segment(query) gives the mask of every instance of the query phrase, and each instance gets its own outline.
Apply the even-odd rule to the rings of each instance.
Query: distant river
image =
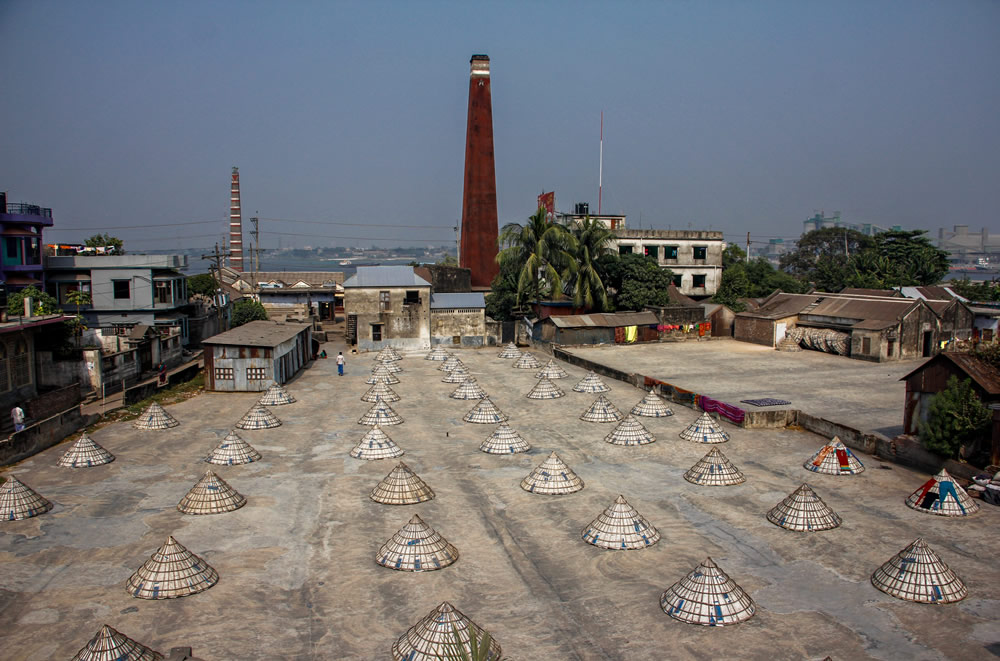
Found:
[[[356,267],[339,264],[341,258],[297,258],[290,255],[280,255],[272,257],[262,257],[260,271],[339,271],[345,273],[345,278],[356,273]],[[407,265],[415,259],[407,256],[406,258],[366,259],[353,260],[362,263],[377,263],[381,265]],[[189,258],[189,266],[185,272],[188,276],[209,272],[209,261]],[[244,265],[249,268],[249,261]]]

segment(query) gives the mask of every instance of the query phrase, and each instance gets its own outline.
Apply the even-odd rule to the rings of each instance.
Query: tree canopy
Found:
[[[572,238],[564,226],[548,222],[545,210],[541,208],[523,224],[509,222],[501,230],[497,240],[502,248],[497,254],[497,263],[502,267],[517,268],[517,303],[549,297],[558,299],[561,295],[563,278],[572,268],[573,256],[571,252]]]
[[[244,298],[237,301],[233,304],[231,320],[231,327],[234,328],[256,320],[267,320],[268,316],[266,311],[262,304],[252,299]]]
[[[24,313],[24,299],[29,298],[33,299],[33,314],[42,315],[54,314],[60,312],[60,307],[58,301],[52,296],[38,289],[33,284],[19,291],[9,294],[8,299],[8,315],[13,316],[22,316]]]
[[[86,239],[83,244],[87,247],[98,248],[111,248],[114,254],[124,254],[123,241],[106,233],[98,233]]]
[[[919,422],[918,429],[921,443],[929,450],[946,457],[955,457],[962,446],[986,436],[990,426],[992,417],[991,411],[982,404],[972,387],[971,378],[960,382],[955,375],[948,379],[946,388],[932,397],[926,422]]]
[[[216,285],[215,278],[210,274],[205,273],[187,277],[187,287],[189,294],[201,294],[207,296],[213,296],[216,292]]]
[[[670,270],[660,267],[655,259],[644,255],[636,254],[616,255],[607,253],[598,260],[599,270],[605,274],[605,282],[614,293],[613,299],[614,309],[621,311],[631,310],[640,311],[647,305],[663,306],[669,304],[668,286],[672,283],[673,275]]]

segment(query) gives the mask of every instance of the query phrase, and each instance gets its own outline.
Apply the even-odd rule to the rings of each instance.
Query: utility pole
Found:
[[[454,229],[456,237],[456,263],[459,264],[461,263],[460,256],[461,258],[460,251],[460,242],[459,225],[455,225]]]
[[[845,258],[849,260],[848,238],[848,233],[846,227],[845,229],[844,237],[845,253]]]
[[[258,227],[259,219],[257,216],[250,218],[253,228],[251,231],[251,235],[253,240],[253,246],[251,254],[252,262],[251,268],[253,276],[253,287],[256,288],[258,280],[258,273],[260,264],[259,259],[260,250],[259,245],[259,229]]]
[[[224,255],[219,248],[219,244],[216,243],[212,254],[206,255],[202,255],[200,259],[208,259],[214,261],[214,265],[210,265],[210,270],[213,276],[215,283],[217,296],[221,294],[221,261]],[[222,309],[216,300],[218,326],[220,331],[222,330]]]
[[[747,234],[746,245],[746,250],[745,263],[749,263],[750,249],[750,233],[748,230]]]

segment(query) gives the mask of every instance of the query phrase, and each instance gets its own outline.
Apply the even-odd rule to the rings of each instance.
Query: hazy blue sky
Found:
[[[986,0],[815,1],[567,2],[61,2],[0,0],[0,187],[11,199],[53,207],[56,223],[51,239],[73,242],[108,226],[134,250],[210,245],[227,231],[229,168],[240,166],[245,218],[259,211],[266,246],[303,244],[388,243],[452,242],[461,207],[469,57],[476,52],[490,55],[500,221],[520,221],[532,212],[538,192],[554,189],[562,211],[583,200],[597,207],[599,117],[604,110],[604,211],[628,213],[630,226],[721,229],[733,240],[796,237],[813,210],[842,211],[845,220],[930,229],[958,223],[1000,230],[1000,3]]]

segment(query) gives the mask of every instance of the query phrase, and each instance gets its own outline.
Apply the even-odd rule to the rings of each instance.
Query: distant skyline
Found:
[[[74,243],[102,230],[123,238],[127,250],[209,247],[226,236],[230,167],[240,167],[246,247],[250,244],[248,217],[260,216],[263,246],[441,245],[454,242],[461,206],[469,59],[476,52],[490,55],[500,225],[531,215],[539,192],[554,190],[560,211],[586,201],[597,212],[599,115],[604,112],[604,212],[627,213],[630,227],[721,229],[730,241],[796,238],[815,211],[840,212],[845,222],[934,230],[959,223],[1000,233],[1000,129],[995,115],[1000,103],[1000,2],[977,1],[707,2],[616,3],[338,2],[68,2],[0,0],[0,155],[0,187],[11,201],[51,206],[56,224],[45,240]]]

